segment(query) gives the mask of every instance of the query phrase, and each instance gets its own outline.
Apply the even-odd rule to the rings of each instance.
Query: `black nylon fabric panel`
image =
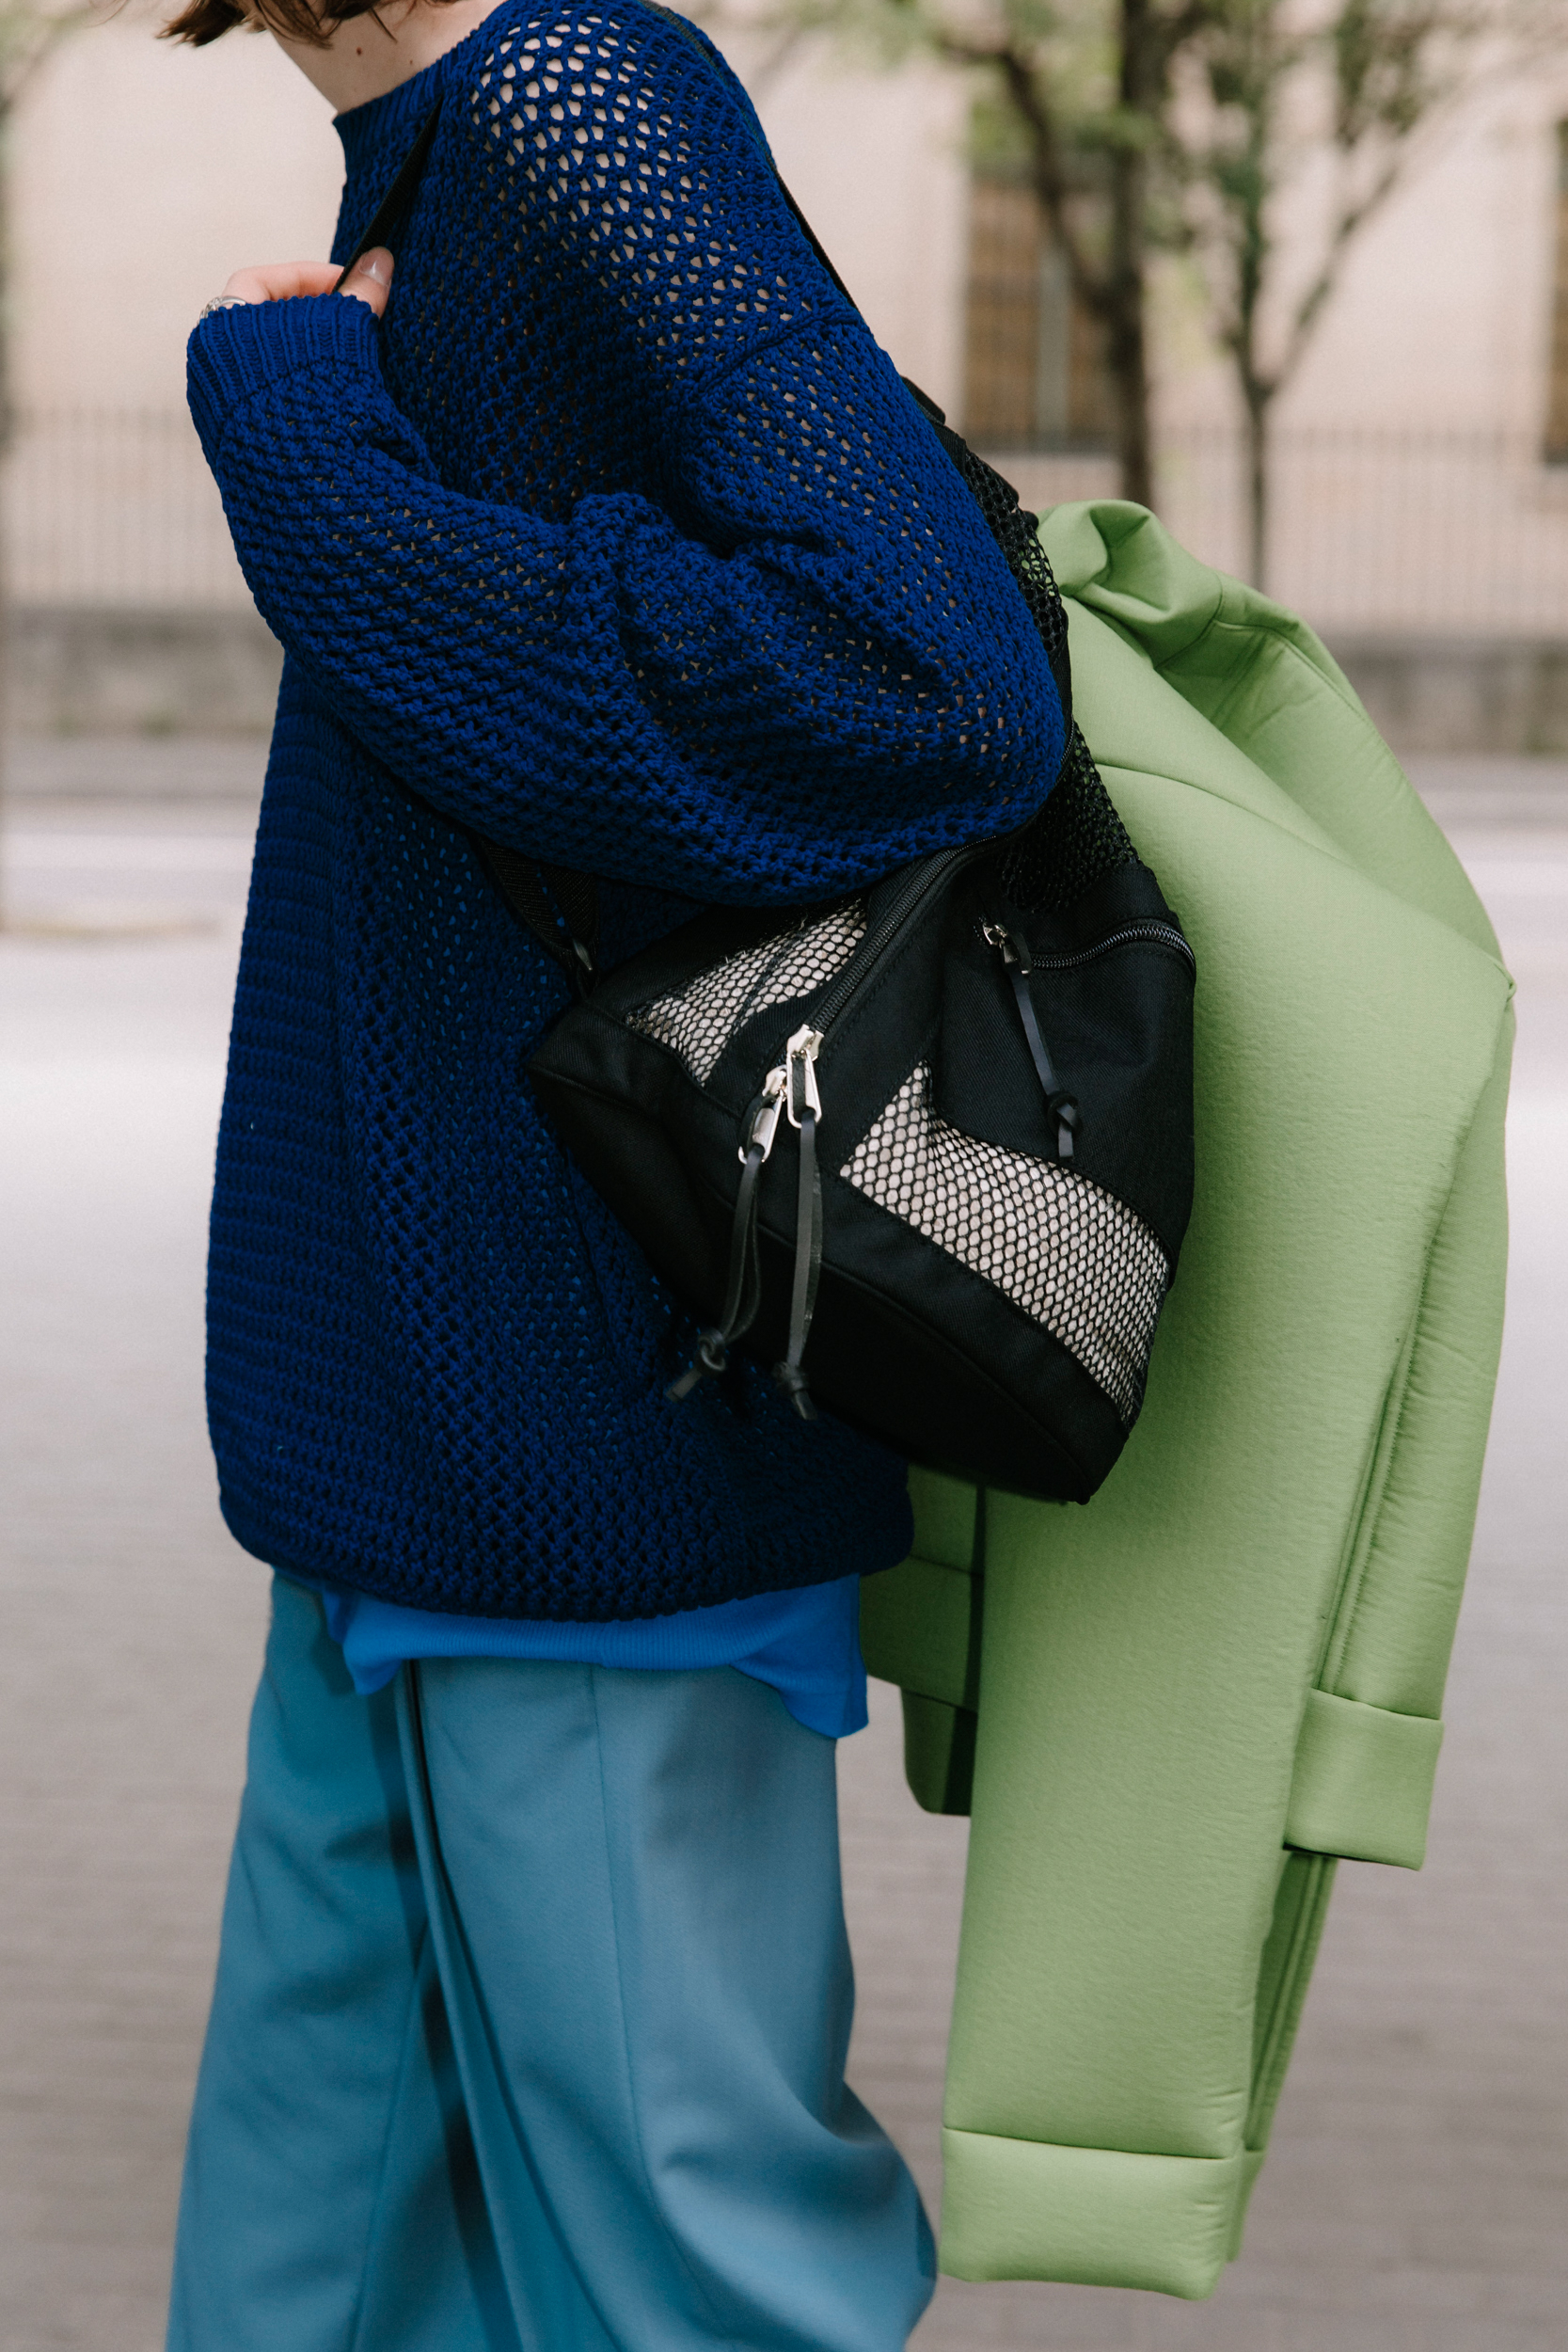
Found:
[[[1021,926],[1037,961],[1029,986],[1040,1028],[1064,1086],[1075,1095],[1083,1116],[1072,1162],[1077,1170],[1127,1202],[1158,1237],[1174,1266],[1192,1211],[1192,970],[1172,948],[1143,938],[1095,952],[1094,943],[1139,921],[1175,922],[1148,869],[1137,864],[1117,869],[1069,920],[1026,916]],[[975,932],[982,890],[976,885],[951,928],[941,989],[941,1025],[932,1061],[936,1108],[957,1129],[1012,1150],[1050,1159],[1055,1152],[1055,1125],[1022,1041],[1016,1005],[998,984],[997,955]],[[1053,970],[1045,958],[1075,953],[1088,960]]]
[[[967,1269],[915,1243],[900,1222],[830,1176],[823,1204],[833,1253],[823,1273],[808,1357],[813,1393],[825,1408],[919,1462],[1050,1500],[1086,1502],[1114,1464],[1127,1434],[1109,1400],[1066,1350]],[[706,1184],[694,1169],[739,1171],[733,1145],[717,1152],[712,1123],[659,1085],[661,1049],[635,1050],[616,1085],[614,1041],[606,1035],[595,1088],[563,1076],[562,1057],[536,1056],[533,1083],[570,1149],[594,1169],[596,1187],[696,1316],[711,1321],[720,1307],[735,1185]],[[792,1255],[793,1167],[765,1213],[760,1235],[765,1285],[764,1309],[739,1352],[768,1366],[784,1352]]]

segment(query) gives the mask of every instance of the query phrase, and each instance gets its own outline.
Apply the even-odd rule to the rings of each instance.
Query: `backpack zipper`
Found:
[[[699,1332],[693,1362],[664,1392],[673,1403],[684,1400],[705,1377],[721,1375],[727,1367],[730,1344],[749,1331],[762,1300],[757,1232],[759,1182],[784,1119],[799,1133],[796,1245],[786,1354],[773,1368],[775,1380],[803,1421],[817,1419],[801,1362],[814,1314],[822,1255],[822,1193],[816,1160],[816,1123],[822,1108],[815,1072],[821,1033],[804,1024],[788,1038],[784,1060],[769,1071],[742,1120],[738,1155],[742,1170],[733,1219],[725,1297],[719,1323]]]
[[[1012,990],[1024,1036],[1048,1109],[1057,1123],[1057,1161],[1068,1162],[1074,1157],[1074,1139],[1083,1127],[1082,1114],[1075,1096],[1062,1087],[1039,1025],[1028,984],[1035,970],[1065,970],[1079,966],[1124,945],[1147,942],[1180,954],[1196,975],[1196,959],[1183,934],[1174,926],[1152,920],[1127,925],[1086,949],[1035,956],[1021,932],[1010,929],[998,914],[981,917],[975,926],[981,939],[1001,956],[1004,971]]]
[[[815,1135],[822,1108],[816,1073],[817,1057],[838,1018],[877,970],[924,901],[957,867],[975,861],[996,846],[989,841],[940,853],[911,871],[846,967],[790,1037],[742,1120],[738,1154],[743,1172],[734,1217],[727,1295],[719,1325],[699,1334],[695,1361],[665,1392],[674,1402],[686,1397],[706,1376],[723,1373],[730,1344],[749,1328],[761,1299],[756,1237],[758,1180],[785,1120],[800,1134],[796,1248],[786,1356],[774,1368],[775,1379],[802,1419],[816,1419],[801,1363],[813,1319],[822,1248],[822,1200]],[[1086,950],[1032,960],[1025,945],[999,924],[982,925],[982,936],[1002,953],[1048,1105],[1058,1120],[1058,1159],[1070,1160],[1080,1118],[1075,1099],[1059,1088],[1027,993],[1027,976],[1033,968],[1066,969],[1123,945],[1144,940],[1179,953],[1196,973],[1196,956],[1181,932],[1173,926],[1152,921],[1127,926]]]
[[[908,876],[874,928],[862,942],[850,962],[812,1009],[809,1024],[825,1044],[830,1027],[878,965],[924,898],[959,864],[973,861],[996,847],[994,841],[957,848],[922,862]]]
[[[1074,1155],[1074,1138],[1083,1124],[1077,1098],[1062,1087],[1039,1027],[1028,983],[1036,964],[1026,941],[994,915],[981,920],[978,926],[981,938],[999,953],[1012,991],[1028,1049],[1048,1109],[1057,1123],[1057,1161],[1069,1161]]]
[[[741,1121],[738,1152],[742,1171],[732,1225],[729,1274],[720,1322],[699,1333],[693,1362],[664,1392],[673,1403],[688,1397],[705,1377],[723,1374],[731,1343],[748,1331],[760,1305],[761,1287],[757,1250],[758,1186],[784,1119],[798,1130],[800,1140],[795,1260],[786,1355],[773,1369],[776,1382],[803,1420],[816,1418],[800,1363],[815,1311],[821,1253],[822,1199],[816,1146],[821,1105],[816,1064],[829,1026],[876,967],[921,903],[958,864],[979,856],[994,845],[989,843],[956,849],[919,863],[905,879],[844,970],[818,999],[807,1019],[790,1035]]]
[[[1196,976],[1196,955],[1184,934],[1173,926],[1151,920],[1130,925],[1084,949],[1054,954],[1039,954],[1033,959],[1035,969],[1065,970],[1079,965],[1123,945],[1145,941],[1163,946],[1180,955]]]

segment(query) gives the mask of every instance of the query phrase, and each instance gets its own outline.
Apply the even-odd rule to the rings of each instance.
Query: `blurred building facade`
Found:
[[[153,617],[167,647],[177,614],[246,618],[246,599],[182,408],[183,343],[198,307],[240,262],[326,250],[341,167],[328,109],[266,39],[237,34],[199,54],[155,40],[156,15],[132,8],[62,43],[25,101],[11,149],[11,385],[20,422],[8,469],[8,562],[26,674],[16,690],[24,724],[101,723],[68,704],[84,661],[61,638],[62,615],[98,631],[93,660],[128,723],[159,723],[146,692]],[[1272,588],[1339,641],[1474,642],[1477,659],[1547,661],[1568,616],[1568,55],[1560,65],[1484,85],[1432,141],[1354,252],[1279,417]],[[970,160],[968,89],[924,63],[879,74],[817,47],[780,53],[745,40],[732,44],[789,181],[889,352],[1010,469],[1032,504],[1115,492],[1099,356],[1022,188]],[[1240,569],[1245,542],[1231,395],[1191,283],[1173,269],[1162,286],[1157,316],[1162,505],[1174,528],[1208,559]],[[173,724],[192,690],[165,682]],[[1568,654],[1562,655],[1563,728],[1568,735]]]

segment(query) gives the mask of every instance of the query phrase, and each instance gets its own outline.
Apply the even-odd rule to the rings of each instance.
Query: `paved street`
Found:
[[[183,2122],[204,2010],[266,1583],[219,1522],[200,1412],[203,1223],[253,809],[252,747],[68,745],[23,763],[6,841],[6,895],[18,927],[0,945],[6,1467],[0,1831],[0,2352],[156,2352]],[[1514,1242],[1511,1323],[1470,1594],[1460,1633],[1429,1865],[1420,1876],[1346,1865],[1245,2250],[1210,2304],[1048,2286],[944,2284],[916,2343],[927,2352],[1565,2352],[1568,2326],[1568,1629],[1562,1529],[1568,1502],[1568,771],[1422,762],[1420,779],[1490,905],[1520,984],[1521,1045],[1512,1125]],[[852,2077],[910,2153],[934,2204],[942,2046],[963,1865],[965,1825],[920,1817],[901,1787],[896,1701],[879,1690],[872,1729],[842,1750],[847,1873],[862,1994]]]

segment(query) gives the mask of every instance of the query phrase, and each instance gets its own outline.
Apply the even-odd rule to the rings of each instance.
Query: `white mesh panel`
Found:
[[[1169,1280],[1170,1267],[1154,1235],[1128,1207],[1070,1168],[971,1137],[938,1119],[932,1112],[930,1070],[923,1062],[911,1073],[840,1172],[849,1183],[988,1281],[1058,1339],[1110,1398],[1125,1424],[1138,1412],[1157,1318]]]
[[[792,923],[788,930],[735,954],[696,977],[679,993],[655,1000],[627,1016],[627,1026],[673,1048],[700,1085],[707,1081],[731,1036],[749,1019],[770,1006],[813,994],[845,966],[865,932],[865,903],[857,898],[837,906],[822,916]]]

